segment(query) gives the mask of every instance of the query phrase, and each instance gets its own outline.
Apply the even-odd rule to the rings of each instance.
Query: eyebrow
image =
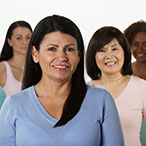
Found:
[[[24,35],[18,34],[14,35],[17,36],[22,36]],[[25,36],[30,36],[32,34],[28,34]]]
[[[110,46],[113,47],[120,44],[116,43]]]
[[[66,47],[64,48],[71,46],[77,46],[74,44],[69,44],[64,46]],[[49,44],[46,46],[53,46],[58,47],[58,45],[54,44]]]

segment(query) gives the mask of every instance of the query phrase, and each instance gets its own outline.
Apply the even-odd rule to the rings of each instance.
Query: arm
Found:
[[[7,97],[2,106],[0,113],[0,146],[16,146],[15,137],[15,125],[13,121],[13,111],[11,107],[10,99],[11,98]]]
[[[105,99],[104,111],[102,127],[102,144],[100,145],[105,146],[124,146],[124,142],[122,130],[121,125],[118,114],[114,101],[110,94],[107,92],[105,96],[108,96]]]

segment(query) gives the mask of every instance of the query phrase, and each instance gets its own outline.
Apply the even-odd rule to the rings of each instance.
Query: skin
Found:
[[[8,60],[8,62],[10,66],[15,79],[21,82],[22,82],[24,70],[25,60],[28,46],[30,39],[32,33],[31,32],[28,28],[24,27],[18,27],[14,29],[12,33],[11,39],[8,39],[9,46],[10,45],[13,49],[13,57]],[[0,63],[0,85],[3,87],[5,85],[7,78],[6,72],[6,68],[4,64],[2,63]]]
[[[38,52],[34,46],[33,47],[32,52],[32,56],[34,60],[35,63],[39,63],[42,70],[42,77],[38,84],[35,85],[36,94],[37,94],[39,100],[48,113],[54,117],[54,118],[58,119],[61,117],[64,104],[64,103],[68,96],[70,92],[71,83],[72,75],[76,69],[77,66],[79,62],[80,58],[77,46],[77,42],[76,39],[71,36],[70,35],[59,32],[54,32],[46,34],[40,45],[40,49]]]
[[[99,68],[101,71],[101,78],[98,80],[92,80],[92,81],[88,83],[91,84],[97,87],[104,88],[108,90],[112,95],[115,100],[122,92],[126,86],[129,80],[130,76],[124,76],[121,74],[121,70],[124,62],[124,53],[123,49],[120,45],[116,39],[113,39],[112,41],[107,44],[102,48],[101,48],[99,52],[96,53],[95,57],[96,63]]]
[[[131,44],[131,48],[134,58],[135,56],[136,61],[132,64],[133,74],[140,77],[141,78],[146,79],[146,33],[144,32],[138,32],[135,36]]]

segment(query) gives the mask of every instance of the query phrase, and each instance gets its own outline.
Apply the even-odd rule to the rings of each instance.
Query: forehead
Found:
[[[50,42],[59,43],[64,43],[62,42],[66,43],[70,43],[77,44],[77,43],[76,39],[72,36],[68,34],[66,34],[58,31],[56,32],[52,32],[45,35],[42,41],[42,43],[48,42],[52,43]]]
[[[146,40],[146,32],[138,32],[135,36],[133,40],[133,41],[138,40]]]
[[[23,27],[19,26],[17,27],[13,30],[12,34],[15,35],[27,34],[31,34],[31,32],[27,27]]]
[[[109,42],[109,43],[104,46],[104,48],[109,47],[113,47],[119,45],[120,45],[118,41],[116,40],[118,39],[113,39],[113,40]]]

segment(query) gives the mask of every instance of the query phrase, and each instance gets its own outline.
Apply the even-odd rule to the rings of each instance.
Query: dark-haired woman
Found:
[[[79,146],[124,146],[122,131],[117,111],[113,100],[111,96],[107,91],[90,86],[85,84],[84,75],[84,48],[82,36],[77,26],[70,20],[62,16],[54,15],[45,18],[39,22],[33,32],[28,50],[26,61],[26,68],[23,85],[24,90],[11,96],[5,100],[0,113],[0,137],[0,145],[5,146]]]
[[[6,97],[7,96],[11,95],[21,90],[22,82],[23,78],[24,70],[26,55],[28,47],[29,42],[31,37],[32,31],[31,27],[27,22],[23,21],[15,21],[17,22],[13,22],[8,29],[5,40],[0,57],[0,85],[2,86],[6,93]]]
[[[103,27],[96,31],[90,40],[87,52],[87,74],[93,79],[88,83],[94,86],[103,88],[109,91],[112,95],[115,101],[119,114],[123,130],[124,137],[126,146],[141,146],[140,139],[140,131],[143,115],[146,120],[146,81],[135,76],[132,76],[131,61],[131,52],[128,41],[121,31],[114,27]]]

